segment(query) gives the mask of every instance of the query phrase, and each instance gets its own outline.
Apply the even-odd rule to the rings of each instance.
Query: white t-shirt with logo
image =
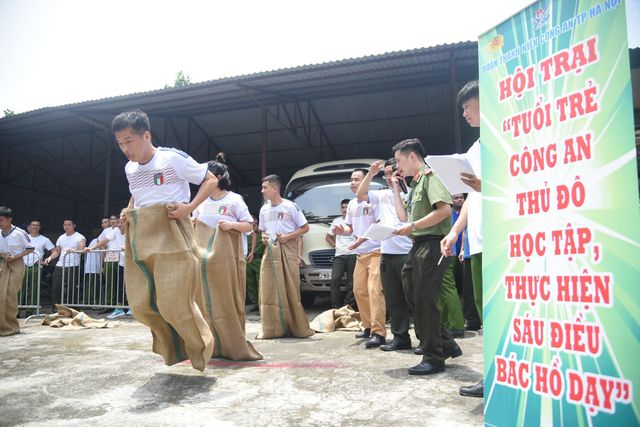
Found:
[[[171,148],[157,147],[151,161],[145,164],[129,161],[125,167],[125,171],[129,185],[130,192],[134,199],[134,204],[136,208],[175,202],[186,203],[190,202],[190,194],[189,183],[200,185],[207,175],[207,164],[199,164],[191,157],[182,151]]]
[[[284,234],[292,232],[305,225],[307,221],[301,209],[294,203],[284,198],[281,204],[272,207],[271,202],[267,201],[260,210],[259,217],[259,228],[262,232],[266,232],[271,240],[276,240],[276,233]]]
[[[331,224],[329,229],[328,234],[335,237],[335,256],[352,255],[356,253],[354,250],[349,250],[348,247],[355,243],[356,239],[353,234],[349,235],[336,235],[333,230],[335,226],[342,225],[346,225],[344,218],[340,216],[334,219]]]
[[[482,194],[479,192],[469,192],[467,199],[468,206],[467,209],[467,234],[469,242],[469,251],[471,255],[477,254],[482,252],[483,243],[482,226]],[[477,140],[469,149],[464,156],[472,167],[478,178],[481,178],[481,153],[480,140]]]
[[[45,250],[50,250],[55,247],[51,241],[51,240],[46,237],[47,236],[39,235],[35,237],[28,235],[34,248],[34,253],[28,255],[23,258],[24,261],[27,266],[33,266],[37,260],[41,260],[44,255]]]
[[[61,248],[60,256],[55,267],[63,267],[63,261],[64,263],[64,267],[75,267],[80,265],[81,254],[77,253],[74,254],[70,253],[64,257],[68,250],[78,250],[81,242],[86,242],[85,238],[81,233],[75,232],[71,235],[63,234],[57,239],[56,246]]]
[[[378,221],[379,217],[378,210],[370,203],[366,201],[359,202],[357,198],[353,198],[349,203],[347,207],[347,213],[345,219],[346,224],[350,226],[353,230],[352,234],[356,238],[363,235],[372,224]],[[355,251],[356,254],[366,254],[380,249],[380,241],[366,240]]]
[[[28,233],[19,227],[13,226],[7,234],[7,235],[0,231],[0,253],[15,255],[22,253],[26,249],[33,248]]]
[[[378,206],[381,224],[387,226],[397,228],[405,224],[399,220],[395,207],[395,203],[393,190],[389,189],[382,189],[368,192],[369,201],[374,207]],[[381,253],[386,254],[408,254],[413,245],[412,239],[407,236],[394,236],[381,242]]]
[[[253,218],[249,212],[247,205],[239,194],[229,191],[226,195],[219,199],[215,199],[209,197],[199,206],[192,212],[192,216],[198,220],[206,224],[213,229],[217,228],[218,221],[222,220],[253,223]]]

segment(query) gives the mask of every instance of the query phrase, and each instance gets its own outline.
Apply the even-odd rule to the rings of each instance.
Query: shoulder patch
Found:
[[[158,150],[163,151],[173,152],[180,155],[185,158],[189,158],[190,156],[186,153],[182,151],[175,148],[167,147],[158,147]]]

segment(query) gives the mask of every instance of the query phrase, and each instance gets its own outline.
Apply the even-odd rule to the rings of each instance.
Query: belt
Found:
[[[419,235],[421,236],[416,236],[412,237],[413,242],[416,243],[421,243],[427,241],[433,241],[437,240],[438,241],[443,239],[445,235]]]

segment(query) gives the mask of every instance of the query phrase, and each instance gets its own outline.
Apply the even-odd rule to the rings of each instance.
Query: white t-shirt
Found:
[[[134,204],[136,208],[175,202],[186,203],[190,202],[190,194],[189,183],[198,185],[202,183],[207,173],[207,164],[200,164],[184,152],[171,148],[157,147],[151,161],[143,165],[136,162],[128,162],[125,167],[125,171],[129,185],[130,192],[134,199]]]
[[[329,229],[328,234],[335,237],[335,256],[350,255],[356,254],[354,250],[348,250],[349,246],[356,242],[356,238],[352,235],[335,235],[334,231],[334,227],[346,224],[344,218],[340,216],[334,219],[331,224]]]
[[[192,216],[198,220],[206,224],[213,229],[217,228],[218,221],[222,220],[253,223],[253,218],[249,212],[247,205],[239,194],[229,191],[226,195],[217,200],[209,197],[199,206],[192,212]]]
[[[345,223],[351,227],[353,231],[352,233],[355,238],[357,238],[365,233],[369,227],[379,219],[379,214],[377,208],[366,201],[358,202],[358,198],[354,198],[349,203],[347,207],[347,213],[345,219]],[[355,251],[356,254],[366,254],[380,249],[380,241],[367,240],[360,245]]]
[[[12,255],[16,255],[22,253],[26,249],[33,248],[28,233],[20,228],[12,225],[12,227],[6,236],[0,231],[0,253],[9,253]]]
[[[259,217],[259,228],[262,232],[266,232],[271,240],[276,240],[276,233],[284,234],[292,232],[305,225],[307,221],[301,209],[294,203],[284,198],[281,204],[272,207],[271,202],[267,201],[260,210]]]
[[[467,199],[468,206],[467,209],[467,234],[469,242],[469,251],[471,255],[481,253],[483,240],[482,229],[482,194],[479,192],[469,192]],[[470,164],[478,177],[481,178],[481,153],[480,140],[477,140],[469,149],[464,156]]]
[[[114,228],[109,227],[105,229],[104,229],[98,237],[97,236],[96,242],[101,242],[104,240],[108,239],[109,241],[113,240],[114,236]],[[107,248],[109,244],[108,242],[107,246]]]
[[[84,274],[97,274],[101,273],[102,269],[102,253],[98,252],[89,252],[85,254],[84,267]],[[94,239],[89,243],[89,247],[91,247],[98,243],[99,237]]]
[[[63,234],[57,239],[56,246],[61,248],[60,256],[55,267],[63,267],[63,259],[64,261],[67,250],[78,250],[81,242],[86,241],[85,237],[81,233],[75,232],[71,235]],[[75,254],[68,254],[64,263],[64,267],[75,267],[80,265],[81,254],[77,253]]]
[[[55,247],[51,241],[46,236],[40,235],[35,237],[28,235],[34,248],[34,253],[28,255],[23,258],[24,261],[27,266],[33,266],[37,260],[41,260],[44,255],[45,250],[50,250]]]
[[[122,250],[125,245],[125,236],[118,227],[113,229],[113,239],[109,241],[108,246],[109,251],[118,251],[118,261],[120,266],[124,266],[124,253]]]
[[[395,207],[394,194],[392,189],[382,189],[368,192],[368,197],[371,204],[378,207],[380,218],[380,224],[397,228],[405,224],[399,220]],[[394,236],[381,242],[381,253],[386,254],[408,254],[414,244],[408,236]]]

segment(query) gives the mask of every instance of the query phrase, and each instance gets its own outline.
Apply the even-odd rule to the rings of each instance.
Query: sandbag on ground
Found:
[[[351,331],[362,331],[362,323],[360,319],[360,314],[352,309],[348,304],[338,309],[332,309],[324,311],[314,318],[310,323],[310,327],[316,332]]]
[[[259,298],[262,329],[257,338],[261,339],[283,337],[309,337],[315,333],[310,329],[307,317],[300,300],[300,282],[297,251],[297,242],[293,240],[283,244],[269,241],[262,260],[260,274]]]
[[[201,272],[203,283],[204,314],[215,339],[213,357],[223,357],[233,360],[258,360],[264,357],[246,340],[245,331],[246,263],[243,252],[242,234],[234,230],[228,231],[219,229],[214,230],[206,224],[197,220],[195,226],[197,242],[203,250],[201,257]]]
[[[213,336],[203,315],[202,284],[198,267],[198,259],[200,252],[197,245],[193,228],[189,219],[174,220],[169,218],[166,206],[158,205],[124,210],[128,222],[125,243],[125,283],[128,300],[136,319],[150,328],[153,336],[153,351],[163,357],[166,364],[172,365],[190,358],[193,368],[203,371],[213,352]]]
[[[68,330],[106,328],[112,328],[119,325],[119,321],[107,321],[104,319],[95,319],[89,316],[85,313],[65,306],[60,304],[55,305],[57,312],[46,316],[42,321],[42,325]]]

